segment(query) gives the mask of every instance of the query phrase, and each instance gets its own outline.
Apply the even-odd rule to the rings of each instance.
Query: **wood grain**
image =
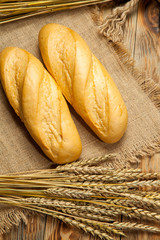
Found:
[[[159,3],[155,0],[141,0],[138,5],[133,11],[128,18],[125,28],[124,35],[124,43],[126,47],[135,61],[135,66],[146,73],[146,77],[152,78],[157,84],[160,84],[160,42],[159,44],[160,36],[160,7]],[[153,155],[155,156],[143,158],[141,162],[138,167],[141,167],[143,171],[148,172],[160,171],[160,153]],[[122,239],[139,240],[160,240],[160,235],[145,233],[133,233],[131,232],[127,234],[128,237]]]
[[[135,65],[140,69],[145,71],[147,77],[151,77],[156,83],[160,84],[160,27],[160,22],[159,18],[160,12],[160,4],[155,0],[142,0],[139,2],[139,6],[135,7],[132,12],[129,16],[124,30],[124,43],[131,55],[135,60]],[[0,236],[0,240],[23,240],[21,239],[30,240],[93,240],[93,238],[86,234],[55,219],[42,215],[37,215],[30,217],[27,226],[22,222],[18,228],[19,229],[13,228],[10,233]],[[144,158],[139,166],[144,171],[160,171],[160,153],[148,158]],[[129,232],[127,238],[122,239],[137,240],[160,240],[160,235],[151,234],[145,233],[135,233]],[[114,239],[120,239],[119,237]]]
[[[152,78],[155,82],[160,83],[160,46],[159,42],[160,38],[160,28],[159,24],[160,24],[159,20],[160,10],[159,3],[155,0],[150,1],[150,0],[143,1],[141,0],[139,4],[138,11],[138,15],[137,19],[136,30],[135,49],[134,58],[136,61],[136,66],[141,69],[145,71],[146,75],[146,77],[148,77]]]

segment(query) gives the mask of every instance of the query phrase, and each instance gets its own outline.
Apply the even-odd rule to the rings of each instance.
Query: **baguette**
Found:
[[[0,76],[2,85],[10,103],[14,109],[16,113],[24,123],[30,134],[40,147],[45,154],[54,162],[60,164],[71,162],[79,158],[82,147],[80,138],[75,125],[72,119],[66,102],[59,88],[51,75],[45,69],[40,61],[28,52],[22,49],[14,47],[8,47],[1,52],[0,57]]]
[[[43,60],[47,68],[60,87],[65,97],[77,112],[97,135],[101,140],[107,143],[114,143],[120,140],[122,136],[123,136],[127,126],[128,116],[126,107],[118,89],[107,71],[90,50],[85,41],[74,31],[62,25],[52,23],[46,25],[40,30],[39,37],[39,46]]]

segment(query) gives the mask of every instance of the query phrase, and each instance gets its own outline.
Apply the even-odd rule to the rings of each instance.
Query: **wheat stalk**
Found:
[[[61,188],[56,187],[54,188],[50,188],[45,191],[45,193],[51,196],[56,196],[62,198],[72,198],[76,199],[77,198],[82,199],[86,199],[93,196],[93,193],[89,190],[83,191],[85,190],[75,189],[65,188],[61,187]]]
[[[136,175],[141,176],[142,174],[142,177],[148,175],[149,175],[149,178],[151,178],[151,176],[159,176],[160,178],[160,173],[141,173],[141,169],[125,169],[115,170],[115,169],[102,166],[96,166],[96,169],[95,166],[88,166],[90,162],[90,164],[96,165],[98,161],[105,161],[109,159],[112,159],[116,158],[116,155],[115,155],[109,154],[111,155],[105,155],[104,157],[100,157],[87,160],[81,160],[73,162],[71,166],[68,164],[64,165],[66,166],[61,165],[56,168],[57,172],[61,172],[74,173],[79,175],[81,174],[86,175],[84,174],[97,175],[111,175],[116,176],[118,173],[118,176],[131,175],[129,176],[135,179]],[[81,166],[78,164],[81,163]],[[132,173],[132,175],[129,174]]]
[[[124,223],[117,222],[113,222],[115,223],[110,224],[110,226],[122,229],[122,228],[125,229],[135,230],[136,228],[136,230],[147,231],[151,232],[160,233],[160,229],[156,227],[151,226],[142,224],[134,223],[122,222]]]
[[[90,166],[94,166],[101,163],[112,160],[114,160],[118,157],[117,156],[116,154],[105,154],[107,155],[96,157],[95,157],[87,159],[80,159],[76,161],[72,162],[72,164],[60,165],[57,167],[58,172],[59,171],[76,172],[78,173],[78,169],[79,169],[83,170],[81,169],[86,168],[88,169],[88,165],[90,169]],[[109,172],[110,171],[113,171],[114,169],[107,168]],[[103,170],[103,167],[100,167],[101,170]],[[82,173],[83,175],[83,172]]]
[[[33,1],[29,0],[17,1],[8,1],[2,0],[0,3],[0,24],[1,24],[21,19],[46,13],[68,9],[69,9],[86,6],[94,4],[111,2],[112,0],[61,0],[53,0]]]
[[[105,217],[98,214],[94,214],[92,211],[92,213],[85,211],[87,210],[83,211],[81,210],[83,209],[77,210],[77,208],[61,208],[61,211],[64,213],[70,214],[71,215],[78,216],[83,218],[85,215],[85,218],[98,221],[103,222],[112,222],[115,220],[109,217]]]

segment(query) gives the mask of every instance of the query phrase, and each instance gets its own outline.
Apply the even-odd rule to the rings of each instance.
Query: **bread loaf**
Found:
[[[19,117],[21,118],[29,132],[33,138],[41,148],[44,153],[55,163],[62,164],[77,160],[81,153],[81,143],[79,135],[72,119],[66,102],[53,78],[45,69],[39,60],[29,53],[22,49],[14,47],[8,47],[1,52],[0,57],[0,76],[4,90],[10,103]]]
[[[58,84],[67,100],[68,100],[77,112],[98,136],[103,141],[107,143],[114,143],[120,140],[126,130],[128,118],[127,110],[123,100],[115,84],[109,75],[107,71],[90,50],[85,41],[74,31],[64,26],[55,23],[45,25],[41,30],[39,34],[39,44],[42,57],[47,68]]]

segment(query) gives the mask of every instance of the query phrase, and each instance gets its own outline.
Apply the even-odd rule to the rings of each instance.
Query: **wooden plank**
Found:
[[[141,0],[137,9],[133,10],[126,23],[124,31],[124,43],[126,47],[135,61],[135,65],[138,69],[146,71],[146,76],[152,78],[155,82],[160,83],[160,45],[159,41],[160,37],[160,30],[159,21],[160,9],[158,4],[156,0]],[[160,171],[160,154],[157,154],[151,158],[144,158],[139,166],[142,170],[147,172],[152,171]],[[127,239],[134,240],[156,240],[160,239],[160,235],[144,233],[138,233],[128,232],[127,238],[122,238],[123,240]]]
[[[124,27],[124,36],[123,43],[126,48],[131,55],[132,58],[134,58],[135,50],[136,35],[137,27],[137,17],[138,9],[138,5],[136,5],[128,16]]]
[[[124,31],[124,36],[123,43],[125,47],[128,51],[133,59],[134,59],[135,51],[136,36],[137,28],[137,20],[138,6],[135,6],[134,8],[129,15],[128,14],[127,20],[125,24]],[[121,237],[121,240],[126,240],[128,239],[133,240],[137,240],[138,238],[138,233],[133,233],[128,231],[127,234],[126,232],[127,237]],[[126,217],[122,217],[122,221],[130,221],[130,219]]]
[[[92,240],[94,239],[90,236],[86,234],[85,234],[77,229],[73,227],[69,226],[64,223],[60,222],[62,221],[55,220],[51,217],[47,217],[45,233],[44,234],[44,240],[81,240]]]
[[[142,0],[139,2],[138,11],[135,16],[130,18],[126,25],[124,37],[125,37],[124,41],[128,49],[133,57],[135,61],[135,65],[136,65],[138,69],[146,71],[146,76],[152,78],[155,82],[160,83],[160,45],[159,41],[160,37],[160,30],[159,21],[160,9],[158,4],[156,0]],[[139,165],[142,169],[142,170],[147,172],[154,171],[160,171],[160,154],[157,154],[150,158],[145,157]],[[145,240],[156,240],[160,239],[160,235],[144,233],[129,233],[126,239]],[[137,14],[137,18],[136,17]]]
[[[139,165],[145,173],[146,172],[160,172],[160,153],[155,154],[154,156],[150,157],[146,158],[148,157],[142,159],[141,163]],[[158,234],[151,234],[143,233],[139,233],[138,238],[138,240],[158,240],[160,239],[160,235]],[[157,223],[157,226],[159,226],[159,223]],[[145,222],[146,224],[148,223],[146,222]],[[156,224],[155,225],[156,227]]]
[[[13,227],[9,233],[0,236],[0,240],[52,240],[93,240],[93,238],[89,235],[85,234],[81,231],[73,227],[67,225],[58,220],[54,219],[53,217],[42,215],[37,214],[29,218],[28,223],[26,226],[22,221],[18,228],[14,227]]]
[[[160,46],[159,42],[160,38],[160,31],[159,20],[160,10],[159,3],[155,0],[141,0],[139,3],[138,11],[137,26],[136,34],[135,51],[134,58],[136,62],[136,66],[140,69],[144,70],[146,74],[146,76],[151,77],[155,82],[160,83]]]
[[[28,240],[43,240],[44,238],[44,232],[45,228],[46,216],[45,215],[35,214],[34,216],[30,217],[29,217],[27,226],[23,221],[18,227],[13,227],[9,233],[2,235],[0,239],[3,240],[23,240],[21,239]]]

